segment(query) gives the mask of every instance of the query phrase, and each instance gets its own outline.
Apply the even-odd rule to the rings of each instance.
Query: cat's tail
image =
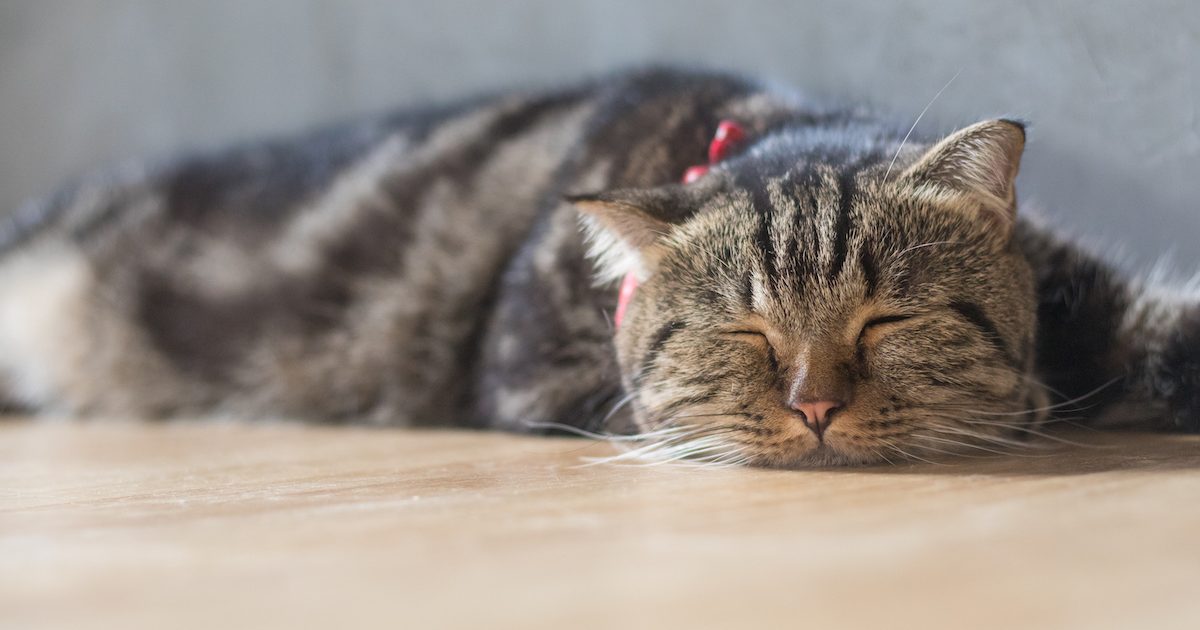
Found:
[[[1200,431],[1200,284],[1169,284],[1157,274],[1145,282],[1133,281],[1079,245],[1062,240],[1042,229],[1026,225],[1019,234],[1019,241],[1033,267],[1038,287],[1038,325],[1037,346],[1039,375],[1056,395],[1072,402],[1067,411],[1104,423],[1162,426],[1194,432]]]

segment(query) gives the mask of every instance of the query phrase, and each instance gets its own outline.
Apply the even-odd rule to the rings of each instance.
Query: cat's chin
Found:
[[[828,443],[822,443],[802,451],[763,453],[755,454],[750,465],[768,468],[793,469],[856,466],[885,465],[889,463],[876,453],[844,449]]]

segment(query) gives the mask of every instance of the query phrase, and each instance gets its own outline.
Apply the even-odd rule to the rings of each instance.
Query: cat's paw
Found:
[[[1200,309],[1192,309],[1181,318],[1179,324],[1171,334],[1159,358],[1154,385],[1157,393],[1168,404],[1168,419],[1172,426],[1190,432],[1200,432]]]

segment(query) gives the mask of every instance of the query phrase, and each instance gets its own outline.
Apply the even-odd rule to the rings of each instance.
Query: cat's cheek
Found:
[[[859,372],[861,383],[882,387],[903,387],[906,380],[904,376],[912,371],[913,360],[911,347],[898,342],[893,338],[874,345],[860,354],[860,367]]]
[[[885,424],[893,427],[915,407],[921,406],[938,397],[930,388],[928,374],[932,363],[919,368],[911,347],[899,342],[890,342],[885,346],[879,347],[861,373],[857,385],[856,402],[853,409],[861,423],[859,427],[869,437],[872,427],[879,427]]]

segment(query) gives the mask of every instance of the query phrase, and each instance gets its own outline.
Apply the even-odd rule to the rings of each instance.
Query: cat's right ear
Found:
[[[640,189],[621,189],[593,194],[573,195],[565,198],[580,211],[590,246],[590,254],[595,263],[601,281],[617,280],[632,272],[642,281],[652,274],[663,251],[661,241],[671,230],[673,225],[682,221],[691,213],[682,186],[672,185],[658,188]]]
[[[967,213],[977,213],[996,224],[1002,234],[1009,235],[1015,220],[1016,206],[1015,183],[1025,142],[1025,126],[1021,122],[1004,119],[996,119],[975,124],[956,132],[935,145],[902,175],[902,181],[912,188]]]

